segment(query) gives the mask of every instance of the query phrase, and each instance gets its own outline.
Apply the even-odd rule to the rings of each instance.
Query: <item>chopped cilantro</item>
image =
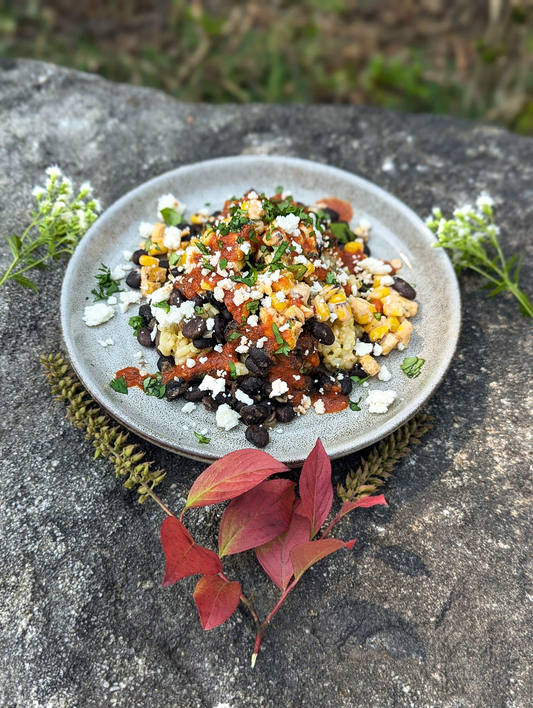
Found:
[[[154,396],[158,398],[163,398],[165,394],[166,386],[161,381],[161,374],[159,373],[152,377],[148,376],[143,379],[143,389],[146,394],[150,396]]]
[[[245,240],[243,236],[238,236],[236,241],[239,245],[243,244]]]
[[[137,316],[133,316],[129,318],[128,324],[133,328],[133,335],[136,336],[141,328],[145,326],[145,320],[142,316],[138,315]]]
[[[281,268],[281,258],[289,246],[289,241],[282,241],[277,247],[273,254],[272,260],[270,264],[270,270],[275,270]]]
[[[360,398],[357,402],[351,401],[349,402],[349,406],[352,411],[361,411],[359,404],[361,400]]]
[[[288,355],[290,350],[290,346],[286,343],[281,334],[277,325],[273,322],[272,328],[276,341],[279,347],[275,352],[275,354],[279,354]]]
[[[379,321],[379,319],[380,321],[382,316],[380,312],[374,312],[373,314],[375,319]]]
[[[169,257],[169,264],[170,266],[174,266],[178,263],[181,258],[181,254],[175,253],[171,253]]]
[[[111,273],[109,268],[102,263],[98,274],[94,276],[98,284],[98,289],[94,289],[90,292],[94,295],[94,302],[107,298],[115,293],[124,291],[119,286],[119,282],[111,278]]]
[[[230,370],[230,373],[231,379],[235,379],[237,378],[237,374],[236,367],[233,361],[229,360],[228,362]]]
[[[220,269],[223,270],[227,267],[228,263],[228,261],[226,258],[222,258],[221,260],[220,258],[219,265]]]
[[[351,376],[350,379],[358,386],[362,385],[363,382],[367,381],[370,377],[371,376],[367,376],[363,378],[356,376]]]
[[[354,240],[354,235],[347,224],[344,222],[338,222],[330,224],[329,229],[331,232],[337,239],[340,243],[344,244],[350,241]]]
[[[205,312],[202,306],[196,305],[194,309],[196,314],[198,315],[202,315],[206,313]]]
[[[426,360],[418,357],[406,357],[400,367],[405,374],[410,378],[415,378],[419,376],[421,372],[421,369]]]
[[[111,388],[117,392],[123,394],[128,395],[128,390],[125,376],[123,376],[118,378],[114,378],[110,383]]]
[[[213,271],[215,270],[215,267],[204,257],[202,264],[202,266],[208,270]]]
[[[176,226],[181,223],[182,219],[181,215],[174,209],[170,208],[165,208],[161,210],[161,214],[163,218],[166,225],[169,226]]]
[[[294,264],[287,267],[288,270],[292,272],[297,280],[301,280],[305,275],[307,271],[307,266],[304,264]]]
[[[254,301],[247,302],[245,307],[250,312],[248,313],[253,314],[257,313],[259,306],[259,301],[257,300],[252,300]]]
[[[230,276],[231,280],[238,283],[242,283],[250,287],[251,287],[256,283],[257,279],[257,271],[253,270],[248,277],[238,276]]]
[[[170,307],[169,303],[165,300],[156,303],[152,303],[152,307],[157,308],[164,310],[167,315],[170,311]]]
[[[195,244],[202,254],[207,255],[209,255],[209,251],[205,245],[200,240],[196,240],[198,241],[195,241]]]
[[[209,444],[211,439],[195,431],[194,430],[194,434],[200,444]]]
[[[275,190],[275,193],[278,194],[282,194],[283,190],[283,186],[277,186]]]
[[[330,272],[327,273],[326,280],[327,284],[337,284],[335,273],[330,271]]]
[[[233,331],[229,333],[226,338],[228,342],[229,342],[233,341],[241,336],[240,332],[236,331]]]

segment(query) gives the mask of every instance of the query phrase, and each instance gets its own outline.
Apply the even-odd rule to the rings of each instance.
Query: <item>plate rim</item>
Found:
[[[341,179],[347,178],[379,198],[385,199],[394,208],[402,212],[405,217],[418,224],[428,243],[435,243],[436,239],[419,215],[396,196],[373,182],[359,175],[329,164],[307,159],[282,155],[230,155],[221,157],[185,164],[156,176],[140,184],[127,192],[101,213],[110,216],[120,211],[123,205],[150,186],[156,186],[158,182],[164,182],[175,175],[192,169],[207,168],[224,163],[255,162],[289,164],[305,169],[320,167]],[[363,443],[350,446],[344,443],[342,448],[327,453],[331,459],[338,459],[375,444],[408,422],[433,396],[446,377],[457,350],[462,324],[462,305],[459,285],[453,266],[444,249],[440,249],[443,259],[443,266],[447,272],[450,295],[455,301],[449,325],[454,327],[453,342],[446,359],[439,367],[433,378],[411,402],[400,410],[388,423],[388,429],[384,434],[372,435],[371,429],[366,436]],[[116,411],[111,411],[98,394],[87,385],[79,366],[74,344],[69,334],[68,299],[69,286],[77,263],[77,254],[81,254],[80,244],[88,242],[98,227],[99,219],[85,233],[68,263],[62,282],[60,298],[60,321],[62,336],[70,364],[86,391],[101,408],[113,419],[138,436],[168,451],[196,461],[211,463],[219,459],[219,455],[207,451],[201,455],[178,444],[170,445],[162,439],[145,431]],[[285,462],[291,467],[301,466],[303,460]]]

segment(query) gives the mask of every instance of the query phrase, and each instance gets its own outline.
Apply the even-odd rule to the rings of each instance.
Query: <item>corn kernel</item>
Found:
[[[201,283],[201,286],[202,290],[211,291],[215,290],[214,289],[213,285],[209,282],[205,280],[204,279]]]
[[[343,305],[335,309],[335,313],[337,314],[337,318],[338,320],[343,322],[348,320],[352,318],[352,314],[350,309],[346,306]]]
[[[329,320],[330,314],[329,309],[324,301],[320,298],[316,297],[313,301],[313,303],[315,310],[316,316],[318,320],[323,322]]]
[[[344,250],[348,253],[352,253],[362,252],[364,248],[363,244],[357,241],[353,241],[349,242],[345,245]]]
[[[196,225],[200,225],[205,223],[207,221],[207,217],[205,215],[199,214],[193,214],[191,217],[191,223]]]
[[[139,257],[139,262],[141,266],[150,266],[157,267],[159,264],[159,260],[148,255],[143,255]]]
[[[376,342],[384,336],[389,332],[389,324],[384,324],[378,326],[371,330],[369,334],[369,339],[370,337],[371,342]]]
[[[168,250],[164,245],[155,244],[152,244],[152,245],[148,251],[148,252],[151,256],[167,254]]]
[[[373,290],[372,293],[372,297],[379,300],[386,297],[390,292],[389,288],[384,287],[380,287],[378,288]]]
[[[276,297],[274,293],[272,296],[272,306],[277,310],[275,311],[281,312],[287,308],[288,304],[286,301],[279,301]]]
[[[334,304],[340,303],[346,301],[346,297],[344,293],[343,292],[339,292],[330,297],[328,301],[329,303]]]
[[[375,275],[373,281],[373,288],[376,289],[380,286],[381,280],[381,276],[377,275]]]
[[[154,224],[150,238],[152,242],[160,244],[163,242],[165,229],[165,224],[160,222]]]
[[[394,316],[391,316],[386,318],[392,332],[396,332],[397,331],[400,324],[398,318]]]

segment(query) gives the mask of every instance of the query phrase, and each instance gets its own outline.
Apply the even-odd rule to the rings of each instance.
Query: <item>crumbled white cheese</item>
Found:
[[[244,403],[247,405],[253,405],[254,401],[250,396],[243,391],[239,389],[238,388],[235,392],[235,398],[239,401]]]
[[[283,302],[286,300],[286,296],[284,292],[282,291],[280,291],[276,293],[276,297],[279,302]]]
[[[223,346],[222,344],[218,344],[214,347],[214,351],[221,353],[223,350]]]
[[[294,380],[298,381],[302,378],[301,377],[300,375],[293,375]]]
[[[258,325],[258,316],[256,315],[250,315],[247,320],[247,324],[254,327]]]
[[[251,248],[251,244],[249,242],[245,242],[239,245],[242,251],[244,254],[248,254],[249,253]]]
[[[116,305],[118,301],[115,295],[111,296],[107,299],[107,304],[110,305]]]
[[[385,275],[381,277],[380,281],[380,285],[386,287],[392,286],[394,284],[394,280],[391,276],[387,275]]]
[[[140,350],[133,355],[135,359],[140,360],[142,359],[143,355],[143,354]]]
[[[126,273],[121,265],[117,265],[113,270],[110,275],[110,279],[117,281],[125,278],[126,277]]]
[[[132,252],[128,250],[124,250],[122,255],[125,261],[130,261],[132,260],[133,252]]]
[[[125,313],[130,304],[134,304],[139,302],[142,298],[142,294],[141,291],[129,291],[127,292],[120,292],[120,298],[121,302],[120,306],[121,312]]]
[[[275,220],[275,225],[283,230],[287,233],[294,235],[298,232],[298,226],[300,222],[300,218],[294,214],[290,214],[286,216],[278,216]]]
[[[365,401],[369,408],[369,412],[382,414],[387,412],[388,408],[394,401],[397,395],[396,391],[392,390],[380,391],[382,390],[371,390],[369,393]]]
[[[189,413],[193,411],[196,407],[196,404],[193,402],[188,402],[180,409],[185,413]]]
[[[376,357],[381,355],[383,350],[382,346],[378,343],[376,342],[373,347],[373,355],[376,356]]]
[[[225,389],[226,383],[225,378],[215,378],[210,375],[206,375],[201,382],[199,386],[199,390],[204,391],[210,391],[215,398],[219,393],[223,393]]]
[[[365,356],[366,354],[370,354],[373,350],[373,346],[371,343],[367,343],[361,342],[357,339],[355,346],[355,354],[358,356]]]
[[[307,265],[309,262],[305,255],[297,255],[293,260],[294,263]]]
[[[254,191],[256,190],[251,190],[246,196],[248,200],[255,200],[259,199],[259,195]]]
[[[212,331],[214,328],[214,324],[215,322],[213,317],[208,317],[206,320],[206,327],[208,331]]]
[[[382,381],[388,381],[392,378],[392,374],[391,373],[388,369],[386,365],[382,365],[380,370],[378,374],[378,379]]]
[[[139,226],[139,234],[141,238],[146,239],[150,238],[154,228],[154,224],[147,222],[141,222]]]
[[[313,405],[315,412],[319,415],[324,414],[325,412],[325,407],[324,403],[322,399],[318,399]]]
[[[187,358],[186,362],[186,366],[191,369],[195,367],[196,366],[196,362],[195,359],[191,358]]]
[[[296,406],[295,411],[299,416],[305,414],[308,408],[310,408],[311,404],[311,399],[308,395],[304,395],[303,394],[301,403],[297,408]]]
[[[397,346],[397,348],[399,351],[403,351],[405,349],[405,345],[401,342],[399,342]]]
[[[151,341],[155,341],[156,337],[157,337],[158,329],[157,327],[153,327],[153,328],[150,333]]]
[[[161,327],[162,328],[168,328],[174,324],[178,324],[185,319],[191,319],[195,313],[194,306],[194,301],[191,300],[183,302],[179,307],[174,306],[170,306],[168,313],[160,308],[153,308],[152,313]]]
[[[257,342],[255,346],[256,346],[256,348],[262,349],[264,345],[268,340],[268,337],[261,337]]]
[[[310,296],[313,297],[320,293],[322,290],[322,286],[319,281],[315,281],[310,287]]]
[[[367,219],[366,218],[362,218],[359,222],[358,227],[366,231],[370,231],[372,227],[372,226],[371,222]]]
[[[371,257],[367,257],[367,258],[360,260],[358,264],[362,269],[367,270],[374,275],[383,275],[387,274],[391,272],[392,268],[391,266],[378,259]]]
[[[242,354],[247,353],[249,350],[249,346],[245,344],[241,344],[235,348],[235,351]]]
[[[114,309],[105,303],[97,303],[93,305],[85,307],[84,312],[83,320],[88,327],[97,326],[107,321],[113,317],[115,313]]]
[[[201,364],[205,364],[208,360],[208,357],[206,356],[202,356],[204,357],[200,357],[199,360]]]
[[[222,302],[224,299],[224,291],[221,287],[217,286],[214,289],[214,296],[217,301]]]
[[[218,408],[216,412],[216,420],[217,426],[224,428],[224,430],[228,431],[235,427],[239,422],[239,416],[238,412],[231,409],[228,404],[221,404]]]
[[[185,213],[186,205],[182,203],[170,193],[160,196],[158,203],[158,216],[162,219],[163,217],[161,213],[162,210],[168,208],[174,209],[179,214]]]
[[[272,389],[269,395],[270,398],[281,396],[285,393],[288,392],[289,388],[286,382],[279,378],[272,381]]]
[[[114,340],[109,338],[110,339],[102,340],[98,340],[98,343],[104,348],[108,346],[114,345]]]
[[[157,289],[152,293],[147,296],[147,299],[153,304],[161,302],[168,299],[172,291],[173,287],[171,283],[168,283],[163,286]]]
[[[164,231],[163,244],[167,249],[175,251],[180,248],[181,244],[182,231],[178,228],[174,226],[167,226]]]
[[[267,308],[271,307],[272,303],[272,300],[270,296],[264,296],[261,301],[261,305],[266,308]]]

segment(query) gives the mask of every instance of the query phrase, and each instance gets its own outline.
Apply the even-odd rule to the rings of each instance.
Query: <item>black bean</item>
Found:
[[[189,228],[191,236],[192,235],[198,235],[203,229],[203,224],[186,224]]]
[[[221,309],[221,313],[224,318],[227,322],[231,321],[233,318],[233,316],[229,310],[224,307],[225,308]]]
[[[349,373],[350,376],[355,376],[361,379],[365,379],[368,375],[361,365],[360,364],[356,364],[351,370]]]
[[[203,307],[204,304],[205,306],[205,302],[206,302],[203,297],[197,294],[193,299],[195,306],[199,307]]]
[[[266,352],[262,349],[254,347],[249,350],[249,357],[251,357],[256,365],[260,368],[266,370],[270,369],[274,364]]]
[[[411,285],[401,278],[395,276],[394,281],[392,286],[400,295],[407,299],[412,300],[416,300],[416,291]]]
[[[207,328],[206,320],[200,317],[195,317],[188,322],[186,322],[182,327],[182,334],[187,338],[192,340],[201,337],[205,332]]]
[[[135,289],[139,289],[141,284],[141,275],[139,269],[135,269],[130,272],[126,278],[126,283],[130,288]]]
[[[293,420],[296,415],[293,406],[290,404],[283,404],[277,408],[275,414],[278,421],[282,423],[287,423]]]
[[[262,368],[257,365],[252,358],[253,357],[248,356],[244,362],[246,367],[253,375],[259,377],[268,375],[268,369]]]
[[[222,314],[216,314],[214,320],[214,329],[215,335],[218,341],[222,343],[226,342],[225,333],[226,321]]]
[[[239,326],[234,320],[225,325],[224,333],[225,339],[229,341],[234,341],[238,338],[231,334],[233,333],[238,332]]]
[[[157,325],[157,321],[155,317],[151,317],[147,325],[147,327],[151,332]]]
[[[339,213],[332,209],[328,207],[326,207],[321,210],[330,217],[331,222],[338,222],[339,218]]]
[[[193,344],[196,348],[201,350],[209,348],[214,346],[215,342],[212,338],[204,337],[200,337],[193,339]]]
[[[339,383],[340,383],[341,393],[345,395],[349,395],[351,392],[353,387],[353,383],[349,377],[345,375],[343,379],[341,379]]]
[[[264,380],[256,377],[251,376],[241,379],[239,386],[243,391],[249,395],[255,395],[259,394],[262,390],[264,384]]]
[[[186,298],[182,292],[178,289],[174,288],[171,293],[168,301],[171,306],[177,306],[179,307],[182,303],[186,301]]]
[[[247,440],[257,447],[260,448],[264,448],[268,444],[269,440],[269,435],[268,431],[261,427],[257,425],[250,425],[246,430],[245,436]]]
[[[202,398],[202,402],[206,409],[211,412],[215,412],[218,408],[220,404],[214,400],[211,396],[205,396]]]
[[[158,330],[157,330],[154,342],[155,344],[156,349],[157,353],[161,356],[164,356],[159,348],[159,346],[161,334],[162,333]]]
[[[137,339],[140,344],[145,347],[150,347],[150,348],[155,346],[155,342],[151,339],[151,331],[147,327],[143,327],[138,330]]]
[[[245,405],[241,408],[240,413],[241,417],[246,424],[256,424],[264,422],[270,414],[269,410],[266,406],[260,405],[253,404],[249,405]]]
[[[168,270],[169,268],[169,263],[168,259],[164,259],[160,258],[158,259],[159,263],[159,267]]]
[[[363,251],[366,256],[369,257],[371,256],[371,251],[369,247],[365,241],[363,248]]]
[[[230,404],[231,402],[231,396],[225,392],[222,392],[217,394],[214,398],[215,401],[219,404],[227,403]]]
[[[359,338],[361,342],[366,343],[371,343],[371,341],[368,333],[365,331]]]
[[[186,401],[190,401],[195,402],[201,401],[205,396],[205,391],[200,390],[198,386],[191,386],[184,392],[183,396]]]
[[[178,399],[184,392],[187,388],[188,384],[185,380],[181,378],[177,378],[169,381],[166,385],[165,396],[168,401],[172,401]]]
[[[139,260],[141,256],[146,255],[147,255],[147,251],[143,250],[144,249],[139,249],[134,252],[132,256],[132,260],[136,265],[140,265]]]
[[[245,403],[234,398],[233,397],[229,403],[229,404],[231,408],[240,413],[240,412],[246,405]]]
[[[180,270],[177,268],[179,267],[175,267],[171,269],[170,272],[174,277],[178,277],[180,274]]]
[[[215,217],[219,216],[222,212],[220,210],[216,210],[211,215],[211,217],[217,218]]]
[[[335,380],[329,373],[319,370],[313,373],[313,382],[317,388],[322,388],[327,391],[330,390],[335,383]]]
[[[152,319],[152,317],[151,308],[149,304],[144,304],[140,306],[138,314],[145,319],[147,323]]]
[[[161,355],[157,362],[157,366],[158,370],[163,372],[167,371],[174,366],[174,358],[162,355]]]
[[[311,331],[312,336],[316,338],[320,343],[327,345],[333,344],[335,340],[335,336],[333,332],[329,326],[325,323],[316,321],[312,326]]]
[[[203,295],[204,300],[209,304],[218,309],[222,308],[221,307],[221,303],[218,302],[215,297],[213,292],[211,291],[206,291]]]

